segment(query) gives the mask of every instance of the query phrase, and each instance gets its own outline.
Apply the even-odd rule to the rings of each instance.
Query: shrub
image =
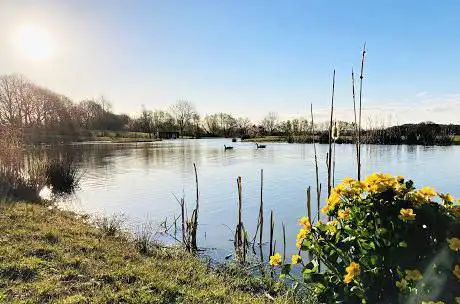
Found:
[[[46,170],[46,176],[48,185],[52,186],[53,192],[58,193],[71,193],[75,189],[78,184],[80,178],[79,174],[78,169],[74,162],[70,160],[65,160],[63,161],[54,161],[48,164]]]
[[[125,220],[125,217],[122,215],[114,215],[110,217],[103,217],[99,219],[96,219],[95,223],[97,227],[99,227],[103,233],[107,236],[115,236],[121,232],[122,231],[122,227]]]
[[[339,302],[352,303],[418,303],[426,301],[443,301],[435,303],[460,303],[460,207],[454,205],[454,198],[449,194],[438,193],[428,187],[416,190],[412,181],[407,181],[402,177],[373,173],[362,182],[347,178],[333,190],[323,211],[331,220],[326,223],[319,222],[312,224],[307,216],[299,220],[302,226],[297,237],[297,245],[300,254],[292,256],[292,263],[286,263],[282,266],[281,277],[288,276],[297,280],[298,276],[291,271],[296,263],[302,266],[302,282],[313,286],[323,301],[329,303]],[[309,263],[304,263],[301,256],[303,252],[308,253],[314,257]],[[274,256],[271,259],[272,265],[279,265],[283,263]]]

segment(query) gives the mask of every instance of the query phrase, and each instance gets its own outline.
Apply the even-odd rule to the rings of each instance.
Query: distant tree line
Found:
[[[236,117],[228,113],[207,114],[202,118],[191,101],[179,100],[166,110],[148,110],[143,106],[138,116],[130,116],[126,114],[115,114],[109,101],[104,98],[83,100],[75,103],[68,97],[32,83],[20,75],[2,75],[0,79],[0,126],[33,134],[42,133],[75,136],[89,134],[93,131],[127,131],[148,133],[152,138],[167,132],[175,132],[181,136],[202,137],[236,137],[247,138],[265,136],[278,136],[289,142],[310,142],[314,139],[320,142],[328,142],[328,130],[329,126],[327,122],[315,124],[315,135],[311,134],[312,127],[310,121],[304,117],[281,121],[276,112],[269,112],[258,124],[245,117]],[[423,123],[419,124],[408,124],[386,128],[382,126],[363,130],[363,141],[368,143],[395,144],[401,143],[418,144],[449,143],[455,135],[460,135],[460,125],[440,125],[432,123]],[[355,132],[355,124],[338,120],[336,124],[341,133],[337,142],[353,142]]]
[[[364,142],[376,144],[402,144],[441,145],[445,145],[452,144],[456,135],[460,135],[460,125],[454,125],[438,124],[431,122],[424,122],[416,124],[406,124],[384,128],[378,128],[366,130],[364,134]]]

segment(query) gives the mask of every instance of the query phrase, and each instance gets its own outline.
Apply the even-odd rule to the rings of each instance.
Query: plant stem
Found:
[[[364,43],[362,54],[361,67],[360,78],[360,82],[359,103],[359,117],[358,138],[358,180],[361,180],[361,134],[362,106],[362,93],[363,75],[364,63],[366,51],[366,44]]]
[[[331,192],[331,180],[332,160],[332,133],[333,121],[334,103],[335,83],[335,71],[334,69],[333,74],[332,92],[331,105],[330,122],[329,131],[329,145],[328,160],[327,158],[328,164],[327,168],[328,170],[328,197],[330,196]]]

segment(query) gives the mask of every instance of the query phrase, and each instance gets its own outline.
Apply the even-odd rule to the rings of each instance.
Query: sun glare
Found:
[[[17,50],[24,58],[35,61],[41,61],[49,59],[52,56],[53,52],[52,42],[49,33],[44,29],[36,26],[26,25],[28,26],[23,26],[16,31],[13,36],[13,41],[15,46]]]

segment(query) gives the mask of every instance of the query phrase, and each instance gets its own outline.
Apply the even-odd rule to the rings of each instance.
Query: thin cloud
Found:
[[[406,123],[416,123],[429,121],[447,124],[451,123],[456,124],[460,124],[460,94],[451,94],[437,98],[433,98],[422,102],[412,103],[382,102],[374,102],[370,101],[363,104],[363,116],[362,120],[365,127],[369,127],[373,125],[383,125],[387,126]],[[334,111],[337,120],[354,121],[354,113],[352,107],[336,107]],[[322,122],[329,120],[330,108],[321,108],[314,111],[315,121]]]
[[[424,91],[418,93],[417,92],[416,97],[421,98],[419,97],[424,97],[428,95],[428,92]]]

